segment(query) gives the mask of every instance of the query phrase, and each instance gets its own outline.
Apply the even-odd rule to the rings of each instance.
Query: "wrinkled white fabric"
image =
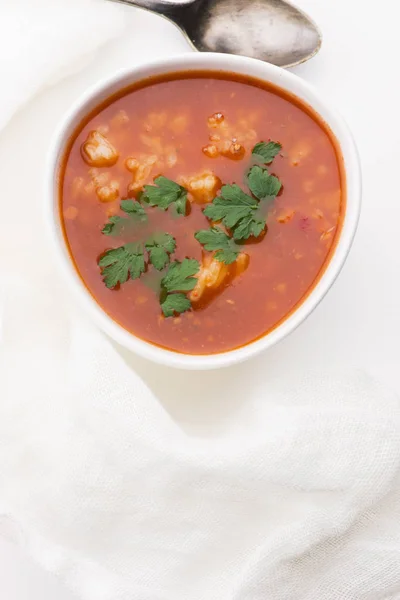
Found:
[[[295,375],[282,382],[262,372],[244,387],[245,402],[233,409],[229,419],[207,436],[196,436],[173,418],[110,342],[75,311],[38,232],[43,226],[38,210],[32,211],[32,203],[40,204],[40,191],[14,191],[19,230],[2,229],[0,248],[0,518],[36,561],[65,581],[84,600],[374,600],[400,598],[400,400],[360,372]],[[0,68],[9,81],[0,95],[0,120],[4,125],[16,109],[42,87],[60,77],[120,30],[122,16],[117,7],[102,1],[16,0],[11,4],[0,3],[0,22],[11,39],[19,34],[24,43],[10,55],[0,52]],[[53,29],[42,26],[38,9],[54,10]],[[226,394],[238,383],[234,369],[226,373]],[[0,206],[4,219],[9,220],[8,197],[0,196]],[[30,58],[32,67],[27,68],[20,53]],[[190,404],[190,396],[180,399]],[[154,367],[154,380],[160,371]]]
[[[46,568],[59,573],[84,600],[179,600],[252,600],[389,598],[391,590],[400,589],[399,496],[389,495],[397,479],[400,463],[400,415],[398,399],[361,374],[303,378],[283,386],[271,379],[265,390],[249,393],[245,420],[239,415],[230,428],[213,439],[194,438],[182,431],[104,337],[74,315],[61,315],[59,299],[18,279],[11,282],[3,309],[1,366],[2,394],[0,429],[1,509],[19,524],[26,547]],[[31,395],[27,403],[25,380],[31,381]]]
[[[0,73],[7,78],[3,83],[1,94],[0,128],[5,125],[16,110],[45,85],[51,84],[82,67],[84,63],[99,46],[113,38],[122,27],[122,14],[110,3],[99,0],[12,0],[12,2],[0,0]]]

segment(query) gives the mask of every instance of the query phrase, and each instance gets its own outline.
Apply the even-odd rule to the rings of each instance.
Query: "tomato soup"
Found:
[[[310,108],[276,88],[250,78],[201,72],[151,79],[125,89],[96,108],[73,133],[63,160],[60,181],[60,207],[66,240],[75,267],[92,296],[110,317],[139,338],[167,349],[188,354],[212,354],[236,349],[268,333],[289,316],[315,286],[328,262],[339,233],[345,209],[345,193],[341,157],[331,131]]]

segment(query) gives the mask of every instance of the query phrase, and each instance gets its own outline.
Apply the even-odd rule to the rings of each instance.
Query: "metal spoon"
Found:
[[[306,61],[314,56],[320,48],[322,40],[319,29],[307,15],[284,0],[116,0],[155,12],[167,18],[179,27],[187,37],[194,48],[200,51],[229,53],[254,57],[282,67],[291,67]]]

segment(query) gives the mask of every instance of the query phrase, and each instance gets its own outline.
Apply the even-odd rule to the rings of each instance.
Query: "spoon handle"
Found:
[[[180,3],[180,4],[172,2],[167,2],[164,0],[113,0],[122,3],[127,4],[155,12],[159,14],[167,17],[172,18],[184,9],[185,5],[192,4],[195,0],[187,0],[184,4]]]

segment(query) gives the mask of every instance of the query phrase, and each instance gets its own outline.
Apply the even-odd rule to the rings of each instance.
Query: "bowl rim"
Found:
[[[45,171],[45,197],[44,216],[49,240],[55,251],[56,260],[66,283],[72,290],[78,302],[99,328],[120,345],[144,358],[165,366],[193,370],[213,369],[237,364],[254,356],[281,341],[298,327],[317,307],[338,277],[348,255],[357,229],[361,206],[361,173],[359,157],[352,134],[341,116],[321,96],[314,87],[296,75],[279,67],[252,58],[214,53],[183,53],[165,58],[147,61],[104,78],[88,88],[73,104],[65,115],[55,133],[48,152]],[[58,175],[59,161],[74,130],[81,120],[97,105],[116,91],[147,78],[163,74],[196,71],[218,72],[242,75],[268,82],[297,97],[315,111],[333,132],[342,155],[346,182],[346,209],[341,230],[336,246],[319,280],[288,317],[271,331],[242,347],[216,354],[192,355],[180,353],[157,346],[134,335],[113,320],[97,302],[81,278],[69,254],[61,223],[58,193]]]

